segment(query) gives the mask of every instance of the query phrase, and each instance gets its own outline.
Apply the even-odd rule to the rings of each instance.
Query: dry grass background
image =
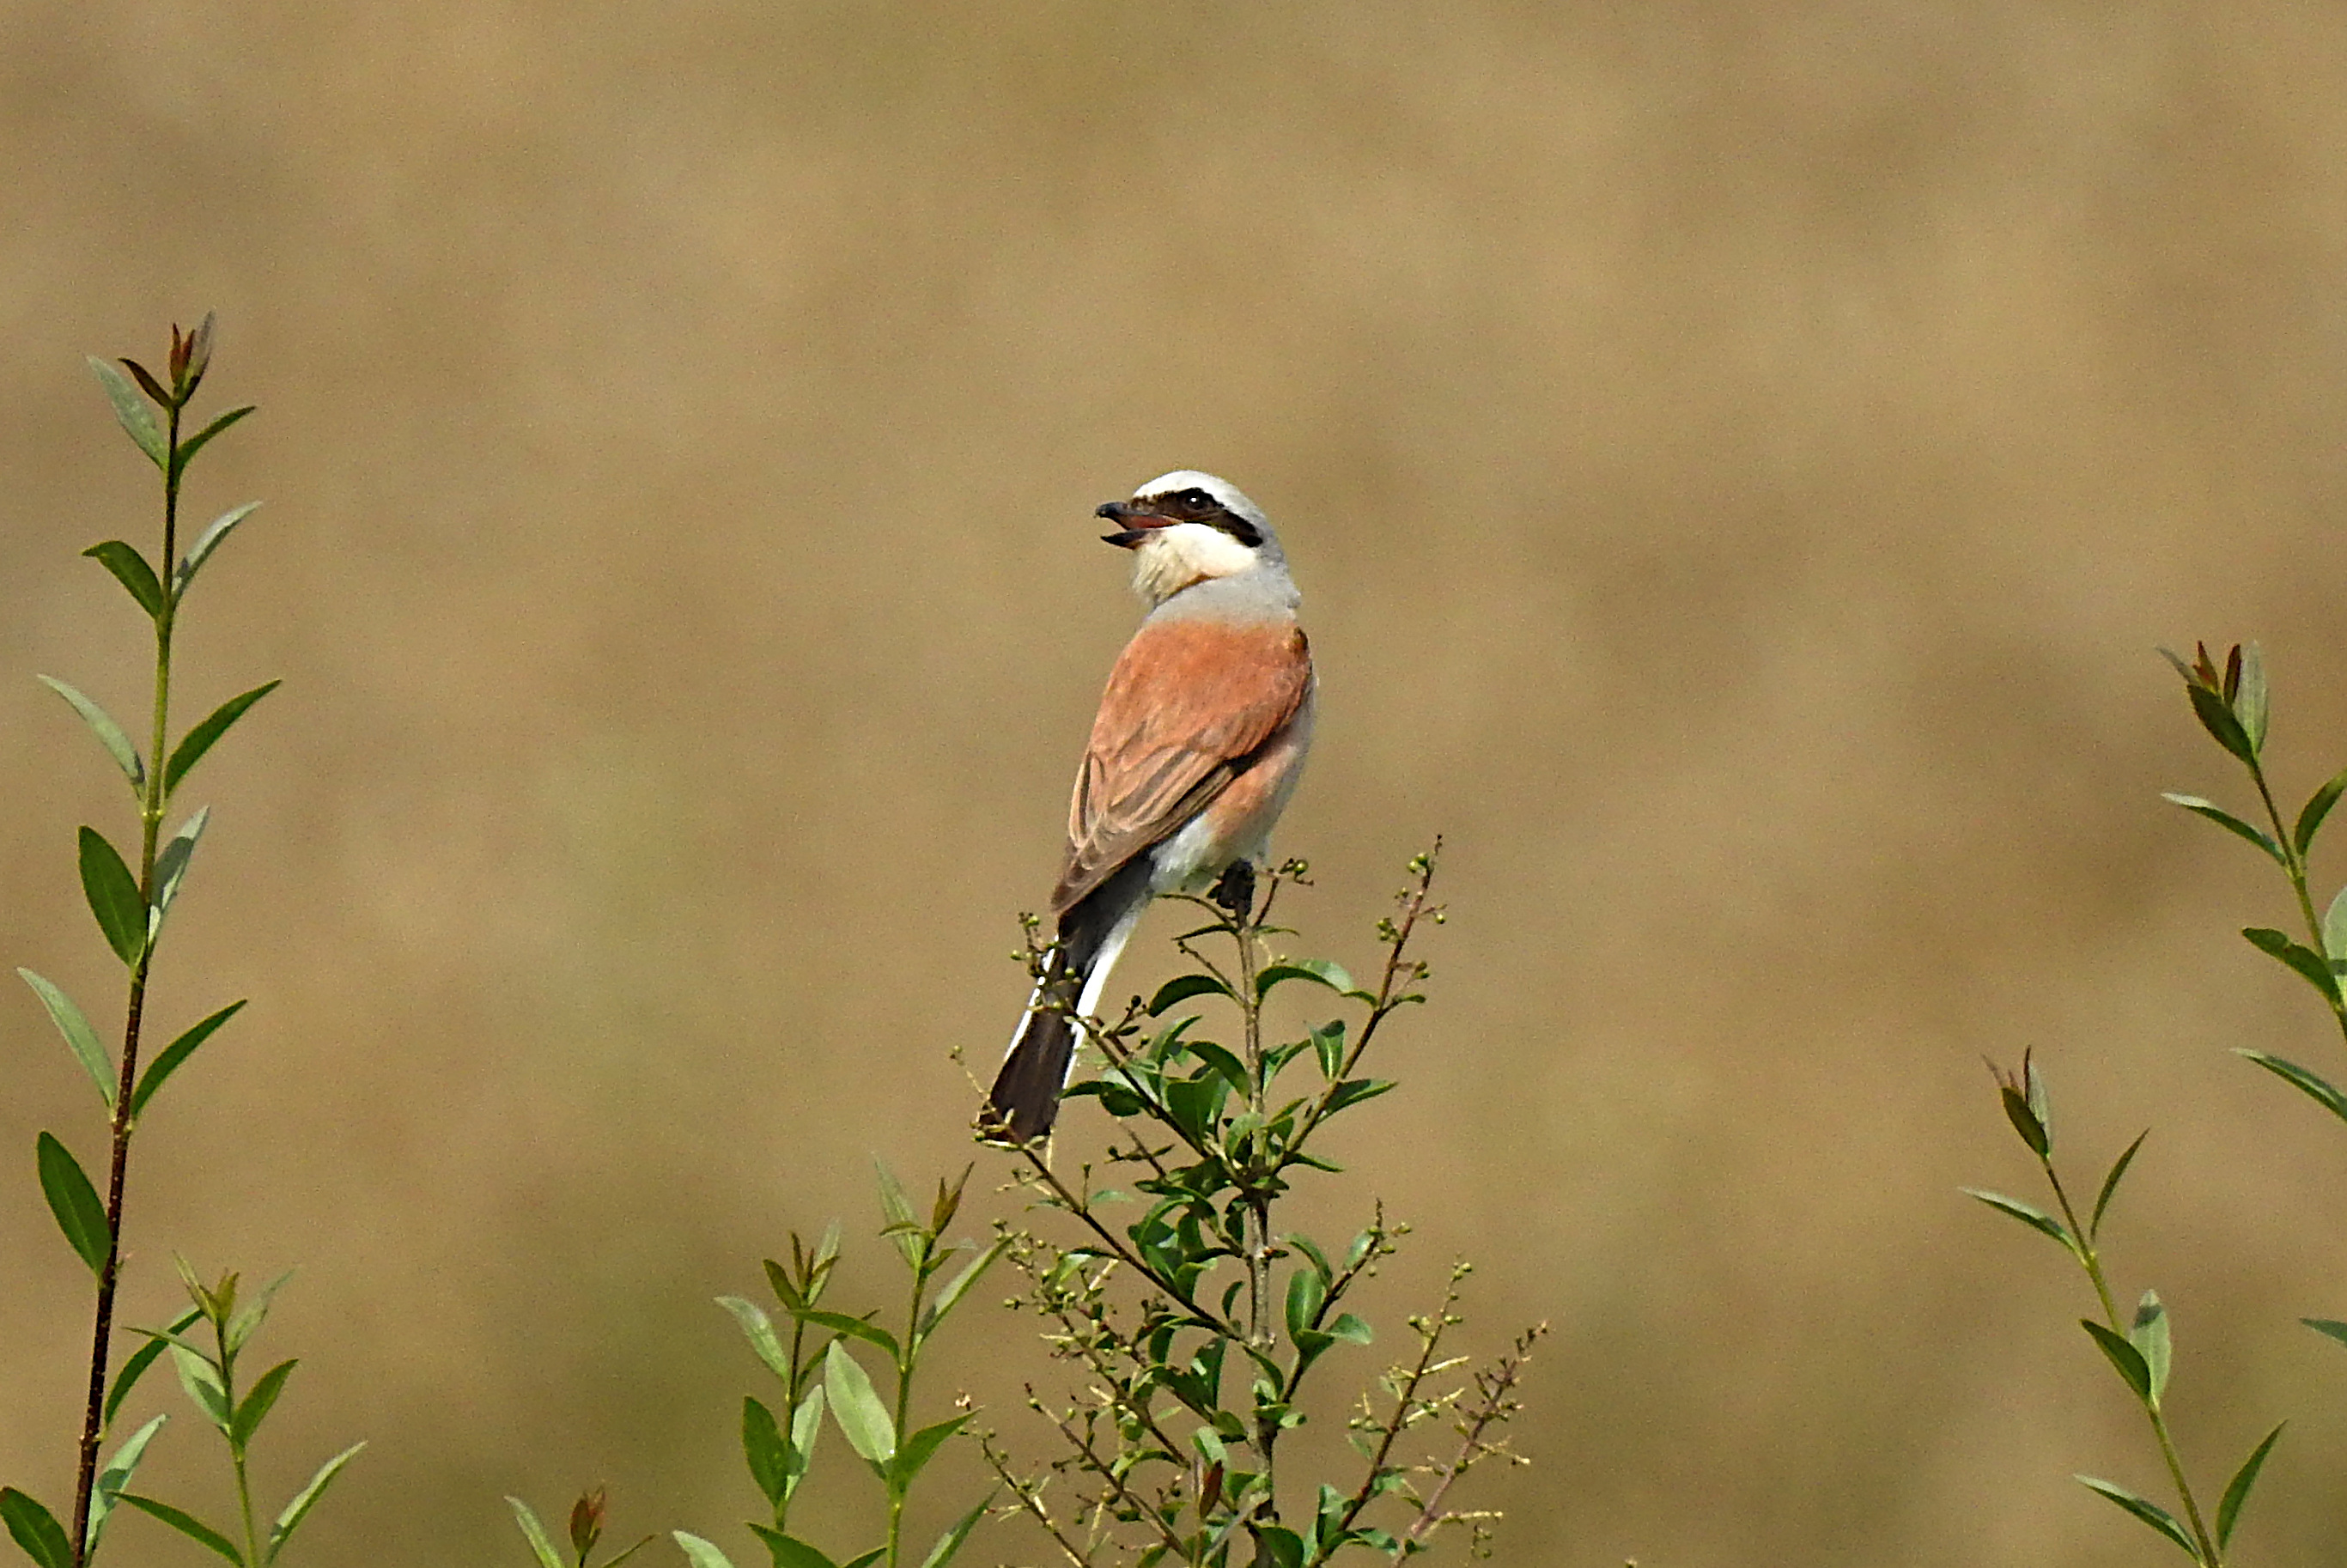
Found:
[[[2347,1363],[2291,1318],[2341,1309],[2341,1134],[2225,1048],[2327,1056],[2318,1009],[2230,930],[2287,913],[2248,853],[2154,794],[2229,784],[2152,647],[2258,636],[2277,672],[2279,772],[2299,794],[2347,757],[2338,561],[2347,405],[2347,22],[2320,3],[969,5],[425,0],[366,7],[27,2],[0,11],[0,952],[100,998],[112,989],[71,881],[71,826],[118,806],[106,763],[31,673],[58,672],[125,710],[140,693],[132,617],[80,546],[147,525],[148,487],[78,356],[155,349],[167,320],[222,313],[214,395],[263,405],[200,470],[199,509],[269,500],[210,574],[185,642],[190,703],[288,677],[199,782],[220,809],[161,973],[167,1028],[237,994],[255,1000],[150,1123],[135,1180],[133,1318],[168,1310],[168,1253],[299,1276],[272,1333],[306,1360],[270,1437],[272,1491],[354,1435],[373,1440],[302,1553],[323,1564],[521,1563],[499,1496],[614,1483],[621,1528],[691,1526],[746,1548],[733,1420],[754,1368],[710,1296],[749,1286],[788,1228],[871,1218],[869,1154],[922,1179],[968,1158],[958,1045],[989,1061],[1020,999],[1012,915],[1046,891],[1071,766],[1101,677],[1135,614],[1089,508],[1177,464],[1232,476],[1285,526],[1325,677],[1322,739],[1283,846],[1316,861],[1312,945],[1356,960],[1409,853],[1449,834],[1436,1007],[1395,1040],[1409,1091],[1359,1119],[1354,1169],[1419,1225],[1379,1309],[1391,1332],[1455,1251],[1475,1256],[1479,1342],[1551,1318],[1501,1557],[1517,1563],[2121,1564],[2162,1549],[2065,1478],[2079,1468],[2151,1486],[2157,1467],[2073,1319],[2086,1303],[2052,1249],[1956,1196],[1959,1182],[2026,1185],[1978,1058],[2042,1049],[2070,1147],[2099,1159],[2157,1122],[2116,1235],[2121,1279],[2170,1297],[2184,1356],[2173,1402],[2192,1460],[2219,1477],[2272,1419],[2294,1419],[2241,1544],[2254,1561],[2309,1561],[2339,1534]],[[0,1474],[62,1503],[83,1325],[76,1266],[13,1155],[0,1219]],[[24,994],[8,1006],[0,1150],[53,1126],[94,1148],[87,1091]],[[1020,1321],[976,1314],[938,1377],[1007,1408],[1031,1354]],[[212,1453],[182,1422],[155,1484],[213,1499]],[[200,1554],[137,1521],[118,1550],[164,1565]],[[869,1240],[846,1288],[895,1290]]]

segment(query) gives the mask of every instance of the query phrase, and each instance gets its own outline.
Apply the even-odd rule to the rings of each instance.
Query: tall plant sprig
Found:
[[[153,960],[164,925],[208,821],[209,807],[193,812],[167,837],[163,831],[178,792],[193,768],[243,713],[278,684],[274,680],[231,699],[169,743],[173,634],[186,596],[205,563],[258,503],[236,507],[217,518],[181,553],[179,515],[183,479],[198,453],[253,409],[236,406],[187,435],[188,410],[211,363],[213,316],[190,333],[173,325],[163,378],[132,360],[89,360],[124,432],[159,471],[162,491],[160,551],[153,562],[130,542],[110,538],[86,550],[115,577],[151,623],[154,653],[151,702],[144,753],[98,703],[60,679],[40,678],[77,712],[121,772],[135,801],[139,832],[136,870],[101,831],[84,825],[77,835],[79,875],[89,909],[128,978],[119,1054],[108,1053],[85,1013],[62,988],[27,968],[19,970],[93,1081],[108,1112],[108,1152],[104,1198],[64,1142],[45,1130],[36,1139],[36,1166],[44,1195],[62,1232],[95,1277],[95,1300],[85,1416],[78,1443],[75,1498],[66,1526],[27,1492],[0,1490],[0,1517],[15,1541],[44,1568],[79,1568],[95,1553],[114,1501],[128,1486],[156,1421],[124,1442],[102,1471],[98,1453],[115,1413],[165,1344],[159,1338],[128,1359],[109,1384],[130,1147],[138,1120],[163,1085],[244,1003],[231,1002],[188,1028],[139,1071]]]
[[[2091,1285],[2101,1317],[2079,1321],[2144,1411],[2183,1516],[2112,1481],[2080,1473],[2075,1479],[2172,1542],[2205,1568],[2222,1568],[2239,1518],[2258,1475],[2283,1429],[2278,1425],[2257,1444],[2229,1481],[2211,1517],[2195,1493],[2166,1414],[2165,1397],[2174,1354],[2168,1311],[2155,1291],[2146,1289],[2130,1317],[2123,1317],[2098,1246],[2099,1233],[2119,1187],[2149,1133],[2139,1134],[2109,1165],[2090,1211],[2083,1221],[2054,1160],[2054,1135],[2049,1097],[2031,1055],[2025,1052],[2018,1074],[1993,1067],[2004,1115],[2036,1161],[2058,1207],[2059,1215],[2000,1193],[1967,1188],[1968,1194],[2055,1241],[2080,1266]]]
[[[1330,960],[1271,956],[1265,938],[1292,933],[1269,922],[1282,888],[1304,882],[1306,867],[1293,861],[1270,876],[1258,904],[1249,878],[1235,876],[1198,905],[1209,921],[1175,940],[1192,968],[1109,1025],[1082,1020],[1084,1037],[1106,1061],[1101,1077],[1071,1086],[1069,1098],[1095,1097],[1116,1122],[1106,1157],[1147,1201],[1140,1218],[1122,1225],[1110,1211],[1128,1195],[1095,1185],[1090,1164],[1065,1178],[1040,1143],[1020,1147],[1016,1181],[1040,1209],[1069,1216],[1081,1235],[1061,1242],[1010,1225],[1003,1233],[1052,1353],[1080,1368],[1083,1390],[1058,1403],[1028,1389],[1029,1405],[1053,1425],[1063,1448],[1046,1471],[1024,1471],[991,1433],[980,1438],[996,1472],[1070,1563],[1226,1564],[1244,1547],[1256,1564],[1305,1568],[1355,1548],[1410,1556],[1443,1524],[1465,1525],[1480,1548],[1492,1515],[1450,1509],[1452,1483],[1485,1459],[1517,1463],[1499,1430],[1519,1408],[1515,1391],[1540,1328],[1466,1383],[1450,1378],[1465,1359],[1447,1353],[1462,1265],[1437,1312],[1409,1320],[1419,1344],[1362,1396],[1348,1430],[1362,1464],[1340,1484],[1318,1481],[1301,1507],[1296,1477],[1282,1474],[1282,1436],[1303,1423],[1307,1378],[1337,1345],[1368,1345],[1371,1327],[1346,1307],[1408,1231],[1374,1204],[1368,1223],[1341,1249],[1278,1227],[1279,1205],[1302,1171],[1339,1172],[1313,1142],[1338,1117],[1396,1086],[1362,1071],[1367,1054],[1395,1013],[1420,1002],[1428,968],[1410,954],[1412,938],[1443,915],[1430,897],[1435,855],[1412,860],[1409,881],[1378,932],[1387,951],[1379,981],[1365,989]],[[1274,989],[1294,981],[1327,989],[1358,1011],[1276,1044],[1266,1034],[1263,1007]],[[1202,997],[1235,1013],[1236,1050],[1198,1035],[1196,1013],[1153,1021]],[[1455,1437],[1430,1456],[1420,1429],[1447,1419]],[[1052,1492],[1054,1475],[1071,1481],[1076,1495],[1064,1504]],[[1039,975],[1048,953],[1029,955]]]

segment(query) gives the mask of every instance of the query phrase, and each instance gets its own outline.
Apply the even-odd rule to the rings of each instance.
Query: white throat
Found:
[[[1266,563],[1262,549],[1245,546],[1221,529],[1203,523],[1179,523],[1153,529],[1134,550],[1134,591],[1153,609],[1186,588],[1203,580],[1239,576],[1260,569]]]

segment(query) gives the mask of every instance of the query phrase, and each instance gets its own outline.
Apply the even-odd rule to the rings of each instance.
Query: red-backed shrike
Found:
[[[1092,1014],[1112,967],[1153,897],[1205,890],[1240,862],[1253,866],[1293,791],[1310,741],[1316,682],[1306,637],[1296,618],[1299,599],[1279,545],[1260,509],[1225,480],[1186,469],[1167,474],[1096,512],[1118,527],[1104,541],[1133,552],[1135,589],[1150,611],[1112,669],[1076,781],[1062,868],[1051,902],[1057,938],[979,1118],[983,1132],[1020,1143],[1049,1133],[1074,1059],[1078,1028],[1070,1012]]]

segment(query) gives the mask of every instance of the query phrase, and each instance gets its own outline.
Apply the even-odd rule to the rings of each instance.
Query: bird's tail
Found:
[[[1017,1030],[979,1119],[979,1132],[989,1142],[1024,1144],[1050,1134],[1073,1062],[1081,1025],[1077,1014],[1089,1013],[1150,897],[1145,856],[1071,908],[1060,922],[1059,938]]]

